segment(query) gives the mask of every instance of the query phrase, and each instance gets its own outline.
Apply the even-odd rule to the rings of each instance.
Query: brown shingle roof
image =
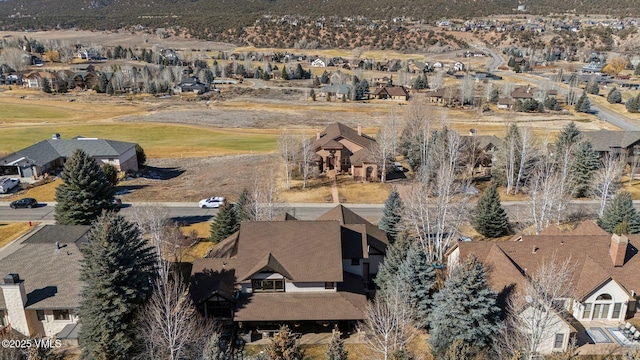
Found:
[[[234,301],[234,292],[236,279],[234,267],[235,267],[235,259],[204,258],[195,260],[192,267],[192,274],[190,282],[190,293],[194,303],[198,304],[206,300],[215,294],[217,294],[230,301]]]
[[[233,321],[301,321],[308,320],[312,321],[351,320],[362,320],[364,316],[363,311],[366,306],[366,299],[364,295],[345,292],[329,292],[325,293],[313,292],[308,293],[263,293],[241,294]]]
[[[342,281],[342,264],[340,230],[340,224],[336,221],[292,221],[266,222],[243,222],[240,227],[237,251],[236,273],[243,279],[251,275],[249,274],[270,252],[297,282],[337,282]]]
[[[574,266],[573,279],[579,298],[587,294],[609,277],[613,278],[629,291],[640,292],[640,277],[637,272],[640,267],[640,256],[637,251],[640,246],[640,235],[630,235],[625,264],[619,267],[614,267],[609,252],[609,248],[611,241],[611,235],[604,233],[591,221],[582,224],[572,231],[545,235],[521,235],[521,241],[493,242],[489,241],[477,242],[463,242],[458,244],[460,251],[460,258],[464,258],[471,253],[475,253],[481,261],[486,262],[493,246],[498,247],[510,260],[516,270],[529,274],[533,273],[540,264],[553,258],[562,261],[569,259]],[[495,262],[493,270],[501,277],[516,277],[515,269],[505,262]],[[502,280],[496,279],[490,281],[500,284]],[[506,276],[503,272],[511,274]],[[493,289],[497,291],[502,289]]]
[[[317,149],[322,148],[326,145],[336,145],[333,143],[342,138],[347,139],[366,148],[371,149],[376,143],[374,139],[364,134],[362,135],[358,135],[357,131],[341,123],[337,122],[327,126],[327,127],[320,135],[320,139],[316,139],[313,144],[313,148]]]
[[[593,146],[594,150],[602,152],[609,151],[613,147],[627,148],[632,145],[640,141],[640,131],[616,131],[601,130],[597,131],[583,132],[584,137],[589,140]]]
[[[318,218],[318,220],[336,220],[340,222],[340,224],[346,225],[355,224],[364,224],[366,231],[368,244],[383,252],[389,244],[386,233],[371,223],[343,205],[339,205],[325,213]]]

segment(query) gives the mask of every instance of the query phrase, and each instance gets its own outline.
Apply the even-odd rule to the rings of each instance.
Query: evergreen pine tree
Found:
[[[64,181],[56,188],[55,199],[57,203],[55,210],[55,218],[57,223],[63,225],[88,225],[99,216],[102,211],[110,209],[114,193],[114,188],[105,174],[100,168],[96,162],[80,149],[74,151],[65,163],[63,171],[60,177]]]
[[[146,161],[146,155],[143,148],[138,144],[136,144],[135,149],[136,153],[136,157],[137,161],[139,167],[143,167],[145,165]]]
[[[404,236],[400,236],[395,243],[387,248],[387,252],[381,265],[374,281],[380,290],[381,291],[385,291],[396,278],[399,268],[405,259],[409,249],[410,245],[409,241]]]
[[[267,345],[266,352],[269,360],[303,360],[304,356],[304,351],[301,347],[295,336],[286,325],[279,328],[279,332],[275,334],[268,346]]]
[[[326,360],[347,360],[347,351],[344,346],[344,340],[341,339],[341,332],[334,328],[332,335],[332,337],[327,349],[326,356]]]
[[[621,93],[617,88],[613,88],[609,93],[607,97],[607,101],[612,104],[618,104],[622,102],[622,97]]]
[[[558,161],[560,161],[560,157],[564,155],[565,149],[570,149],[576,146],[582,139],[582,135],[581,131],[577,128],[576,123],[572,121],[563,128],[558,136],[554,145],[555,147],[555,153]]]
[[[576,104],[575,105],[575,109],[577,112],[581,112],[586,113],[590,112],[591,106],[590,101],[588,98],[586,91],[585,91],[578,100]]]
[[[582,198],[587,197],[591,184],[591,180],[595,171],[599,168],[600,164],[599,156],[594,150],[590,141],[583,141],[580,145],[575,154],[575,157],[569,170],[571,186],[572,196],[578,198]]]
[[[640,75],[640,63],[636,65],[634,71],[634,75]]]
[[[377,226],[387,234],[389,242],[393,244],[398,236],[400,229],[401,216],[403,208],[403,204],[399,194],[394,188],[390,193],[385,203],[382,217]]]
[[[112,186],[116,186],[117,185],[119,181],[117,168],[112,165],[108,163],[103,163],[100,167],[101,171],[106,175],[109,182]]]
[[[244,188],[235,204],[235,208],[234,208],[237,219],[237,223],[239,224],[243,221],[255,220],[254,207],[254,201],[248,189]]]
[[[640,111],[640,93],[638,97],[632,97],[628,99],[625,103],[625,107],[628,111],[632,113],[636,113]]]
[[[495,104],[498,102],[499,98],[499,90],[497,89],[493,89],[490,94],[490,98],[489,101],[494,104]]]
[[[108,81],[106,76],[105,73],[101,73],[100,77],[99,77],[97,82],[95,86],[95,89],[97,93],[105,93]]]
[[[508,61],[508,67],[509,67],[513,68],[516,64],[515,59],[512,57],[510,57]]]
[[[640,233],[640,215],[634,208],[630,192],[623,191],[617,194],[606,206],[602,217],[597,220],[597,224],[607,232],[612,233],[617,229],[619,231],[626,230],[630,233]],[[622,222],[626,222],[626,226],[620,226]]]
[[[110,95],[114,95],[115,94],[115,90],[112,81],[109,81],[106,87],[105,92]]]
[[[52,89],[50,84],[48,80],[49,79],[43,79],[42,82],[43,83],[42,87],[42,91],[46,93],[52,93]]]
[[[218,243],[239,230],[240,224],[237,218],[234,207],[231,203],[225,201],[225,202],[219,209],[211,224],[210,229],[211,229],[209,238],[213,243]]]
[[[136,347],[133,341],[133,332],[137,311],[151,295],[154,273],[155,255],[153,249],[141,236],[136,226],[114,213],[106,213],[98,218],[88,233],[88,244],[81,248],[83,255],[80,278],[86,285],[82,288],[79,314],[82,327],[80,334],[80,345],[82,349],[82,359],[93,360],[104,359],[117,360],[131,359]]]
[[[501,204],[499,194],[495,185],[492,185],[485,191],[479,199],[476,206],[474,215],[471,222],[474,228],[481,234],[486,237],[495,238],[509,234],[511,230],[507,214]]]
[[[415,313],[416,321],[416,325],[422,328],[426,328],[428,324],[427,320],[433,304],[433,296],[437,286],[437,282],[435,270],[431,263],[420,242],[416,241],[412,245],[408,251],[405,260],[399,265],[397,276],[398,281],[402,281],[408,290],[409,302]]]
[[[314,89],[311,89],[310,92],[310,97],[312,101],[316,101],[316,95]]]
[[[486,276],[486,270],[482,263],[472,254],[459,265],[445,282],[443,289],[434,296],[434,307],[429,316],[430,334],[429,342],[432,347],[435,358],[442,358],[455,340],[459,339],[466,343],[472,343],[479,349],[490,346],[493,338],[498,333],[499,309],[496,305],[496,295],[488,286]]]
[[[281,76],[283,80],[289,80],[289,75],[286,66],[283,65],[282,72],[281,71]]]

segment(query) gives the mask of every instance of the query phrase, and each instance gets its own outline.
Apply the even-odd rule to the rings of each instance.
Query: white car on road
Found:
[[[217,208],[221,206],[224,202],[225,198],[223,197],[213,197],[205,199],[204,199],[199,202],[199,207],[204,208]]]

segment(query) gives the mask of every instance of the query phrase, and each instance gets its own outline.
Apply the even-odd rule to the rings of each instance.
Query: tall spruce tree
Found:
[[[617,194],[607,205],[604,210],[603,216],[597,220],[597,223],[601,228],[610,233],[614,233],[614,231],[626,231],[633,234],[640,233],[640,215],[634,208],[630,192],[623,191]],[[619,225],[623,223],[627,223],[623,226]]]
[[[585,90],[578,100],[575,105],[575,110],[578,112],[587,113],[591,111],[591,104],[586,92]]]
[[[137,311],[151,295],[154,276],[155,252],[140,235],[140,231],[134,225],[115,213],[106,213],[97,218],[87,235],[88,241],[87,245],[81,249],[83,255],[80,278],[86,285],[82,288],[79,314],[82,327],[79,338],[82,349],[82,360],[110,360],[131,359],[136,349],[133,334]]]
[[[397,238],[400,232],[400,226],[401,216],[403,209],[403,203],[397,190],[393,189],[390,193],[384,205],[383,214],[377,226],[387,234],[389,242],[393,244]]]
[[[387,252],[381,265],[374,281],[380,290],[381,291],[385,291],[390,287],[391,283],[395,281],[398,273],[399,268],[405,259],[411,244],[405,236],[400,236],[395,243],[387,248]]]
[[[255,220],[254,207],[254,200],[251,195],[248,189],[244,188],[235,204],[235,212],[237,219],[238,225],[243,221]]]
[[[210,228],[210,242],[218,243],[239,230],[240,225],[234,206],[230,203],[225,201],[217,214],[212,221]]]
[[[397,276],[398,281],[402,281],[408,290],[408,295],[410,304],[414,311],[416,320],[416,325],[421,328],[426,328],[428,324],[427,320],[433,304],[433,295],[435,294],[437,285],[436,272],[422,246],[420,242],[416,241],[411,246],[408,251],[405,259],[400,265],[398,269]]]
[[[495,238],[509,234],[511,230],[507,214],[501,204],[499,194],[495,185],[492,185],[484,192],[477,202],[474,215],[471,222],[473,227],[481,234],[486,237]]]
[[[347,360],[348,353],[344,346],[344,341],[341,337],[341,332],[334,328],[332,335],[331,341],[328,345],[326,355],[326,360]]]
[[[460,265],[445,282],[443,289],[434,296],[434,307],[429,317],[430,335],[429,342],[432,347],[435,358],[443,358],[447,350],[458,339],[468,343],[472,343],[479,349],[491,346],[494,336],[498,333],[499,309],[496,305],[496,295],[488,286],[486,276],[486,270],[482,263],[473,254],[462,261]]]
[[[591,181],[595,172],[600,166],[601,162],[590,141],[583,141],[579,146],[575,154],[575,158],[571,165],[569,172],[571,177],[570,181],[571,195],[577,198],[582,198],[587,197],[591,186]]]
[[[56,188],[55,199],[57,203],[55,210],[55,219],[58,224],[65,225],[88,225],[99,216],[102,211],[110,209],[115,191],[113,186],[95,160],[79,149],[73,152],[66,162],[61,177],[64,182]]]

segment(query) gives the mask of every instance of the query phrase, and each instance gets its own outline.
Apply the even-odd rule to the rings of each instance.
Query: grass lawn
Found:
[[[388,196],[392,186],[388,183],[381,183],[377,182],[373,183],[366,183],[356,182],[352,180],[345,175],[340,177],[338,180],[338,189],[340,200],[341,202],[350,203],[384,203]]]
[[[194,157],[223,155],[243,153],[263,153],[273,151],[276,147],[276,142],[280,130],[267,131],[261,130],[231,129],[210,129],[187,125],[165,124],[131,123],[109,123],[111,124],[55,125],[42,125],[26,127],[12,127],[3,129],[0,139],[0,154],[13,152],[45,139],[50,139],[52,133],[61,133],[64,138],[68,139],[78,135],[139,143],[145,150],[146,155],[151,158],[171,158]]]
[[[300,202],[302,203],[317,202],[319,203],[332,201],[330,186],[330,182],[327,177],[323,176],[315,179],[308,179],[306,188],[302,189],[302,180],[291,180],[291,189],[289,190],[284,189],[284,185],[281,191],[281,201],[288,203]],[[279,179],[280,184],[284,184],[284,179]]]
[[[1,248],[33,228],[33,227],[28,225],[30,224],[26,222],[16,222],[14,223],[0,223],[0,248]]]
[[[196,259],[204,258],[215,244],[212,242],[208,242],[202,241],[204,242],[200,242],[193,246],[188,248],[182,255],[182,262],[192,262]]]

